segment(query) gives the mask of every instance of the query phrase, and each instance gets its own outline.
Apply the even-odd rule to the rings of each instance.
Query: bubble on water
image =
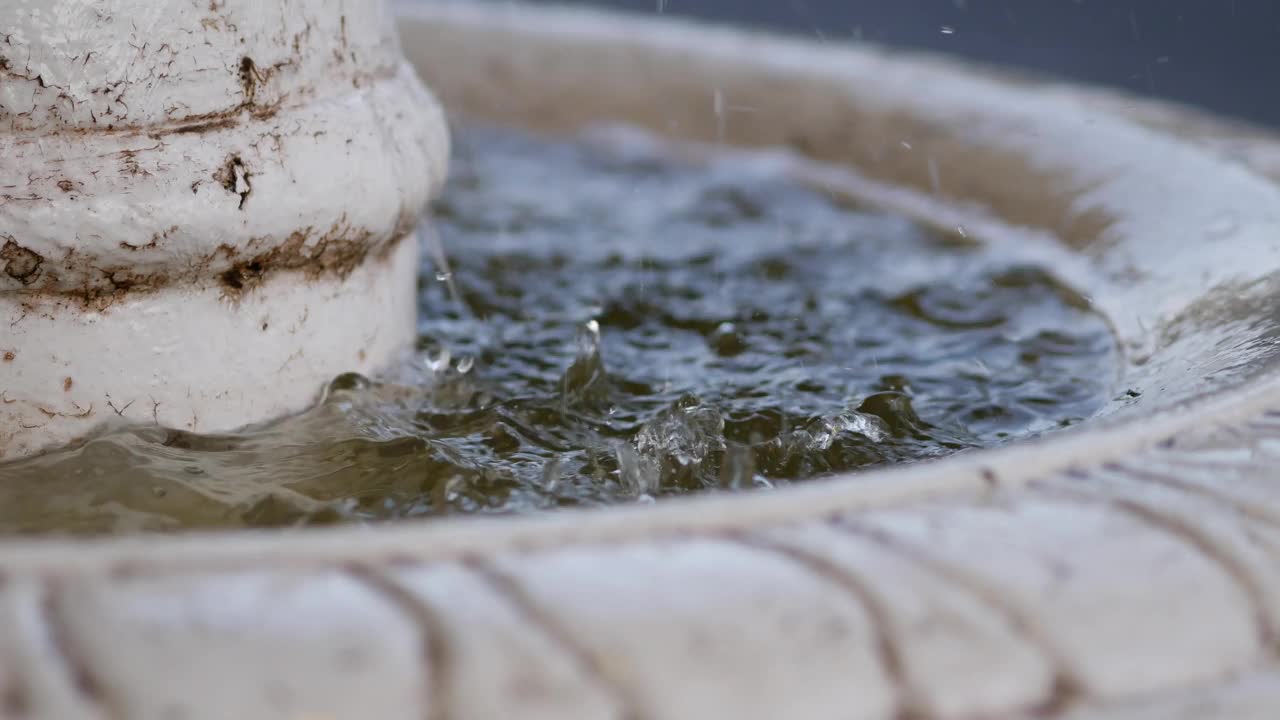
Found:
[[[468,356],[460,359],[457,364],[457,372],[464,375],[470,372],[474,366],[474,358]]]

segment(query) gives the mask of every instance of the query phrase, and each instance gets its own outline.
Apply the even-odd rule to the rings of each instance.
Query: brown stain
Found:
[[[70,119],[57,127],[41,129],[51,135],[115,134],[142,134],[158,139],[171,134],[202,134],[232,128],[247,116],[258,120],[274,116],[291,97],[303,99],[317,96],[318,88],[308,83],[287,92],[265,92],[276,75],[299,67],[307,60],[313,25],[309,20],[303,29],[289,37],[283,36],[275,42],[278,48],[290,52],[286,58],[266,66],[246,53],[224,69],[234,78],[240,92],[234,104],[219,110],[196,114],[186,114],[184,105],[178,103],[165,110],[169,122],[131,122],[127,116],[129,111],[124,98],[130,87],[124,80],[117,80],[73,94],[69,88],[55,84],[39,73],[19,72],[14,60],[0,54],[0,82],[4,79],[34,83],[44,90],[60,90],[59,99],[74,107],[79,96],[86,93],[97,102],[106,102],[106,107],[90,113],[92,125],[83,128]],[[199,25],[205,32],[230,34],[236,37],[242,46],[248,40],[234,21],[235,11],[227,11],[226,0],[208,0],[206,17],[200,18]],[[397,62],[365,71],[357,71],[353,83],[359,86],[378,79],[393,77],[399,70]],[[148,50],[146,43],[138,49],[140,55],[157,54],[171,66],[178,53],[168,42]],[[348,55],[354,60],[355,52],[351,49],[346,19],[343,15],[337,34],[341,50],[336,50],[342,61]],[[87,65],[96,53],[91,51],[84,55],[82,65]],[[162,70],[156,78],[170,77],[170,70]],[[7,38],[0,32],[0,45]]]
[[[232,127],[236,124],[235,117],[215,117],[206,119],[199,119],[193,122],[172,127],[159,135],[170,134],[176,135],[183,134],[203,134]],[[158,137],[154,133],[152,137]]]
[[[295,231],[282,242],[271,236],[253,238],[245,247],[237,248],[224,244],[205,256],[196,258],[177,270],[149,270],[129,264],[105,265],[93,264],[71,253],[55,269],[46,261],[39,274],[15,290],[25,298],[27,311],[36,312],[34,302],[40,300],[102,312],[127,298],[181,284],[199,287],[220,286],[226,299],[235,300],[257,288],[275,274],[300,273],[308,282],[333,277],[343,279],[367,261],[384,261],[411,234],[403,232],[380,233],[353,226],[344,217],[322,233],[310,227]],[[174,228],[152,239],[158,245]],[[149,244],[129,249],[141,251],[153,246]]]
[[[285,271],[301,272],[309,279],[314,280],[326,276],[346,277],[372,253],[384,255],[390,247],[375,248],[373,234],[367,230],[353,228],[343,221],[338,223],[312,241],[316,231],[312,228],[294,231],[284,243],[236,262],[221,274],[219,279],[227,296],[234,299],[252,290],[263,282],[269,274]],[[228,256],[234,256],[235,250],[226,247]],[[406,235],[397,233],[398,238]]]
[[[250,180],[253,174],[248,169],[240,156],[236,154],[229,155],[223,166],[214,173],[213,179],[229,192],[240,197],[239,208],[243,210],[244,206],[252,192],[252,186]]]
[[[184,282],[221,285],[227,296],[233,298],[252,290],[276,272],[302,272],[309,280],[331,275],[343,278],[370,257],[385,258],[413,226],[410,221],[390,234],[352,227],[345,218],[317,237],[312,227],[292,233],[281,243],[278,236],[255,238],[243,249],[224,245],[203,257],[194,258],[182,269],[164,270],[120,264],[90,263],[72,253],[60,260],[44,257],[9,238],[0,249],[0,282],[9,277],[22,285],[13,289],[31,302],[47,298],[61,304],[73,303],[88,309],[105,310],[123,298]],[[277,74],[301,63],[300,55],[264,67],[246,54],[227,70],[236,77],[242,96],[238,104],[223,110],[183,117],[161,127],[136,127],[123,123],[87,128],[60,128],[57,132],[70,134],[140,132],[157,141],[170,134],[201,134],[227,130],[251,119],[260,120],[274,116],[286,101],[285,95],[267,102],[262,99],[264,86]],[[252,191],[251,172],[241,156],[232,154],[212,176],[225,189],[239,197],[239,207],[243,210]],[[123,150],[115,154],[121,175],[151,175],[141,161],[147,148]],[[153,235],[146,244],[118,243],[121,249],[133,252],[159,248],[177,226]],[[64,192],[73,192],[77,184],[65,178],[55,184]],[[221,12],[224,0],[211,0],[209,10]],[[394,75],[394,68],[380,68],[377,77]],[[294,38],[299,50],[304,38]],[[201,180],[191,186],[197,193]],[[343,43],[346,29],[343,17]]]
[[[123,241],[119,243],[119,248],[131,251],[135,251],[153,249],[157,248],[162,240],[166,240],[174,233],[178,231],[179,226],[174,225],[162,232],[154,233],[147,244],[143,245],[136,245]]]
[[[121,151],[118,154],[121,160],[122,174],[137,176],[138,175],[151,176],[150,172],[142,169],[140,164],[137,159],[138,150],[130,149]]]
[[[259,75],[255,62],[250,57],[246,56],[241,59],[239,66],[239,78],[244,98],[244,104],[248,105],[252,105],[256,97]]]
[[[69,392],[72,388],[74,383],[72,377],[66,377],[63,382],[63,388],[64,392]]]
[[[13,362],[16,358],[16,353],[12,351],[5,351],[3,354],[3,362]]]
[[[43,256],[18,244],[13,238],[8,237],[3,246],[0,246],[0,261],[4,261],[4,273],[24,285],[30,285],[40,278],[40,268],[44,261]]]

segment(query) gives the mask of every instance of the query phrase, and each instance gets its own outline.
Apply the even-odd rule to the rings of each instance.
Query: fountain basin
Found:
[[[1051,244],[1061,250],[1054,269],[1106,315],[1126,352],[1121,382],[1134,396],[1080,428],[1012,447],[768,494],[676,501],[652,507],[361,529],[0,545],[7,583],[0,591],[0,649],[12,669],[5,696],[32,717],[161,716],[178,708],[189,717],[366,717],[1087,718],[1268,717],[1280,699],[1272,634],[1280,613],[1280,495],[1271,483],[1280,429],[1272,318],[1280,145],[1264,134],[1172,108],[1080,88],[1024,83],[939,60],[585,11],[444,2],[402,9],[401,42],[418,71],[453,113],[560,133],[602,122],[629,122],[684,140],[786,149],[856,171],[843,189],[864,201],[990,242]]]

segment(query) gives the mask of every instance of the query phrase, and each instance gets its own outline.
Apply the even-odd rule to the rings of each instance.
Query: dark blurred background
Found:
[[[691,16],[800,34],[833,42],[859,37],[878,43],[950,53],[986,63],[1005,65],[1090,83],[1095,83],[1199,106],[1218,113],[1280,128],[1280,83],[1274,73],[1280,70],[1280,0],[577,0],[583,3],[643,12]]]

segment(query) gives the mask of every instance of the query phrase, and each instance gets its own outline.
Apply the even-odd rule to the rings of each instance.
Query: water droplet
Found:
[[[448,348],[443,348],[437,356],[433,358],[429,356],[426,360],[426,364],[429,370],[436,374],[442,373],[448,370],[451,364],[452,356]]]
[[[745,339],[733,323],[726,322],[719,325],[708,338],[709,344],[715,353],[724,357],[730,357],[738,355],[745,351],[747,347]]]
[[[739,444],[728,444],[720,471],[720,483],[722,488],[734,490],[748,489],[754,485],[755,470],[754,457],[750,448]]]
[[[619,482],[637,497],[642,497],[657,491],[660,486],[660,476],[659,469],[652,460],[639,454],[630,444],[620,441],[614,444],[614,450],[618,465]]]
[[[724,446],[724,419],[718,409],[702,404],[696,397],[684,397],[673,406],[662,411],[645,423],[636,436],[636,449],[644,456],[665,464],[670,468],[698,468]]]
[[[580,326],[577,336],[577,353],[575,359],[561,378],[561,400],[565,403],[585,399],[597,399],[602,396],[606,389],[606,379],[604,363],[600,352],[601,342],[600,327],[597,321],[592,319]]]
[[[554,492],[558,485],[561,477],[560,458],[553,458],[544,464],[542,475],[542,481],[543,489],[548,492]]]
[[[451,272],[437,272],[435,275],[436,280],[440,282],[447,282],[451,280],[453,276]]]
[[[464,478],[459,475],[454,475],[446,481],[444,494],[446,501],[453,502],[459,497],[459,492],[464,483]]]
[[[950,35],[955,34],[955,27],[945,25],[940,27],[940,32],[945,35]]]
[[[824,451],[829,450],[841,436],[848,434],[860,435],[876,443],[883,442],[890,436],[889,428],[883,419],[876,416],[853,411],[845,413],[821,420],[811,432],[812,438],[811,445],[813,449]]]
[[[459,360],[457,366],[457,370],[459,373],[464,375],[470,372],[474,366],[474,359],[469,356],[468,357],[464,357]]]

